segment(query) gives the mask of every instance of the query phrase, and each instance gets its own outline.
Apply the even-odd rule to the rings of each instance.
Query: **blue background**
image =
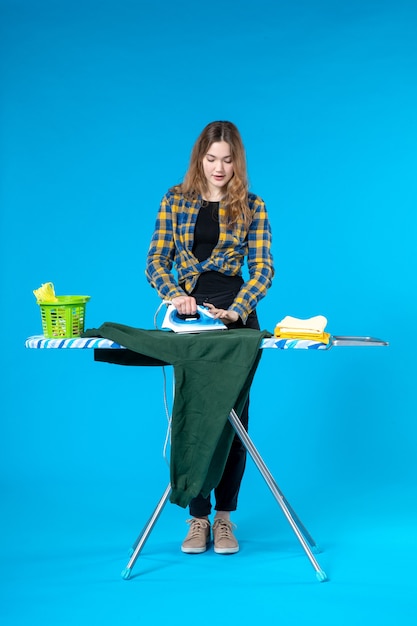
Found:
[[[179,624],[193,617],[206,624],[214,618],[295,624],[414,624],[416,620],[416,401],[413,332],[416,315],[415,285],[417,126],[417,7],[414,1],[247,0],[200,3],[193,1],[96,1],[0,0],[1,92],[1,266],[2,390],[0,447],[2,565],[0,587],[2,624],[59,625],[151,621]],[[52,280],[58,294],[88,293],[87,327],[113,321],[152,329],[159,300],[144,278],[144,262],[159,202],[167,188],[183,179],[193,142],[207,122],[228,118],[239,126],[246,146],[251,188],[267,202],[273,229],[276,278],[267,298],[258,306],[263,328],[271,329],[284,316],[326,315],[332,334],[378,336],[390,342],[389,348],[340,348],[325,352],[265,352],[252,392],[251,436],[291,504],[325,552],[317,557],[332,581],[322,586],[253,464],[249,461],[236,516],[241,553],[222,560],[211,552],[194,559],[179,553],[187,513],[175,506],[166,507],[128,583],[119,577],[128,549],[153,509],[169,478],[162,452],[166,426],[161,370],[94,364],[92,353],[25,350],[25,338],[41,332],[39,311],[31,290]]]

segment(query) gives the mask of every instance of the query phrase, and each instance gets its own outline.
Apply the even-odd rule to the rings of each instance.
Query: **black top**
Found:
[[[218,241],[219,237],[219,202],[212,202],[204,201],[200,209],[195,226],[194,235],[194,242],[192,251],[195,257],[200,261],[204,261],[210,256]],[[243,281],[240,276],[227,276],[219,272],[209,271],[201,274],[193,291],[193,294],[198,293],[214,294],[228,290],[233,290],[238,292]]]
[[[198,214],[194,232],[194,242],[192,251],[195,257],[200,261],[206,260],[211,254],[219,239],[219,202],[204,202],[201,207]]]

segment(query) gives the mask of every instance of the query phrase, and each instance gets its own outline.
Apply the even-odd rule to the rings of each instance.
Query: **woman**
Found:
[[[258,301],[265,296],[273,278],[273,262],[271,252],[271,232],[264,201],[248,191],[245,151],[238,129],[230,121],[216,121],[207,125],[198,138],[192,150],[189,168],[182,184],[172,187],[162,200],[147,258],[146,276],[163,300],[170,300],[180,314],[195,314],[197,305],[205,305],[215,317],[220,319],[230,328],[250,328],[259,330],[256,308]],[[236,510],[239,491],[246,461],[246,451],[236,434],[222,477],[214,492],[216,514],[213,525],[214,551],[220,554],[235,554],[239,549],[229,514]],[[211,512],[211,498],[200,495],[190,502],[189,530],[181,548],[184,553],[201,553],[207,549],[211,534],[209,516]],[[248,426],[248,401],[240,418],[246,430]],[[241,274],[246,257],[249,276],[245,281]],[[173,263],[177,272],[177,278],[172,272]]]

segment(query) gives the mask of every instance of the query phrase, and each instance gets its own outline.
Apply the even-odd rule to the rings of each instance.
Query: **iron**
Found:
[[[210,313],[206,307],[200,306],[198,304],[196,314],[192,316],[179,315],[173,304],[169,303],[164,318],[162,325],[162,329],[171,330],[177,333],[197,333],[214,330],[227,330],[227,326],[219,319],[217,319]]]

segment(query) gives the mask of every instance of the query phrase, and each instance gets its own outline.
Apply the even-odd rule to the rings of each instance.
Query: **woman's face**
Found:
[[[218,192],[226,186],[233,176],[234,171],[230,147],[228,143],[224,141],[212,143],[203,159],[203,170],[208,183],[209,188],[213,196],[218,195]]]

